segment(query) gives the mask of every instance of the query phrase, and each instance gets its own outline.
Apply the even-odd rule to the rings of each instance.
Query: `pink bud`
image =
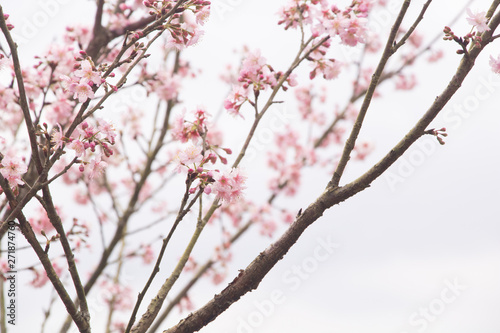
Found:
[[[82,163],[79,167],[79,171],[82,172],[84,171],[84,167]]]

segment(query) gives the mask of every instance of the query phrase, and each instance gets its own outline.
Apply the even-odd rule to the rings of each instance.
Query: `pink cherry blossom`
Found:
[[[97,178],[103,174],[107,166],[107,162],[101,161],[100,155],[99,157],[92,159],[89,165],[90,167],[90,172],[88,176],[89,179],[91,180],[95,178]]]
[[[57,100],[46,106],[46,116],[48,121],[53,123],[57,123],[66,124],[70,120],[75,103],[68,98],[67,94],[59,90],[56,92],[56,96]]]
[[[108,122],[103,119],[98,119],[98,128],[99,132],[103,134],[108,141],[112,144],[116,143],[115,142],[115,138],[117,134],[113,124],[112,124]]]
[[[232,169],[234,170],[224,172],[220,172],[214,175],[215,182],[212,186],[212,190],[216,193],[217,197],[221,199],[227,203],[233,202],[241,197],[245,188],[245,182],[247,178],[244,174],[239,168]]]
[[[100,287],[104,289],[101,293],[101,296],[106,303],[113,302],[113,309],[120,311],[129,309],[134,305],[134,300],[132,296],[132,291],[131,287],[122,285],[122,284],[115,282],[111,282],[107,280],[103,280]]]
[[[427,61],[431,63],[434,62],[438,61],[440,59],[444,56],[444,52],[441,50],[433,50],[431,54],[427,59]]]
[[[88,83],[78,83],[80,84],[73,83],[68,88],[69,91],[74,92],[74,94],[73,98],[78,98],[79,102],[81,103],[86,102],[88,98],[92,98],[94,97],[94,93]]]
[[[80,84],[87,84],[92,83],[98,86],[101,84],[101,78],[99,73],[94,71],[93,72],[93,67],[90,61],[89,60],[85,60],[81,62],[81,69],[74,72],[74,76],[82,78],[80,80]]]
[[[373,143],[364,139],[356,144],[354,150],[356,154],[353,158],[360,160],[364,160],[374,149],[375,148]]]
[[[150,264],[155,258],[153,250],[150,244],[144,246],[144,251],[142,254],[143,263],[146,264]]]
[[[490,65],[493,72],[499,74],[500,74],[500,54],[496,59],[492,56],[490,55],[489,65]]]
[[[7,272],[11,270],[8,263],[7,258],[0,258],[0,280],[4,281],[6,278]]]
[[[210,115],[205,111],[204,107],[199,106],[196,110],[192,111],[187,114],[185,110],[175,118],[173,127],[171,133],[173,138],[182,142],[186,142],[190,139],[195,145],[200,137],[200,133],[206,133],[206,127],[210,127],[210,124],[207,119]],[[209,136],[211,136],[211,131],[208,131]]]
[[[183,149],[178,152],[174,159],[177,164],[175,170],[179,173],[184,170],[186,170],[192,167],[194,168],[198,167],[198,165],[203,159],[202,150],[202,146],[196,146],[192,144]]]
[[[60,75],[59,80],[60,78],[60,83],[63,89],[67,90],[72,84],[77,83],[78,83],[78,79],[77,81],[76,78],[72,78],[66,75]]]
[[[74,150],[77,157],[81,157],[86,155],[85,148],[85,146],[83,142],[79,140],[73,140],[68,146],[69,148]]]
[[[201,154],[202,152],[202,147],[200,146],[190,145],[179,153],[179,158],[180,162],[186,165],[195,164],[196,164],[202,161],[203,157]]]
[[[39,205],[36,211],[36,214],[33,215],[36,217],[30,217],[29,220],[31,226],[36,234],[41,234],[42,230],[47,234],[51,231],[55,229],[54,228],[48,217],[46,211],[41,207]],[[61,219],[64,219],[64,217],[60,208],[60,207],[56,206],[55,208]]]
[[[178,94],[178,92],[181,87],[181,76],[176,74],[174,75],[168,72],[164,71],[159,71],[157,74],[157,79],[152,82],[151,90],[157,93],[160,98],[166,101],[172,100],[176,98]]]
[[[9,21],[8,23],[9,15],[10,14],[4,14],[4,16],[3,14],[6,25],[8,29],[9,30],[10,30],[14,29],[14,25],[12,25]]]
[[[355,46],[359,43],[363,43],[365,41],[366,29],[366,25],[367,19],[356,18],[349,19],[347,27],[339,33],[339,35],[343,43],[349,46]]]
[[[55,150],[62,148],[65,143],[63,139],[64,139],[64,137],[62,129],[59,123],[58,125],[57,123],[58,129],[54,128],[51,137],[51,143],[55,144],[54,149],[57,149]]]
[[[298,85],[297,76],[297,74],[293,73],[288,76],[287,80],[286,80],[290,87],[294,87]]]
[[[268,237],[272,237],[274,233],[277,229],[277,223],[272,219],[263,219],[259,221],[260,223],[261,228],[259,232],[260,232],[260,234]]]
[[[224,102],[224,107],[230,114],[234,115],[238,115],[243,117],[239,112],[242,105],[248,100],[250,89],[238,85],[234,85],[232,91],[229,96]]]
[[[323,21],[323,28],[324,26],[326,32],[331,36],[340,35],[341,32],[345,31],[349,24],[349,22],[348,18],[341,15],[337,15],[335,18],[328,20]]]
[[[1,160],[0,165],[0,172],[4,178],[8,181],[11,187],[18,187],[16,186],[24,184],[21,178],[23,174],[27,172],[27,166],[20,158],[7,155]]]
[[[401,90],[409,90],[413,89],[416,85],[417,84],[417,80],[415,74],[414,75],[413,73],[409,76],[402,74],[398,75],[396,81],[396,89]]]
[[[250,73],[255,73],[259,71],[266,63],[266,59],[260,55],[262,54],[258,48],[256,51],[249,53],[249,54],[245,59],[242,64],[242,67],[241,72]]]
[[[39,269],[35,268],[31,270],[35,273],[35,276],[31,282],[29,283],[35,288],[40,288],[44,286],[49,280],[46,271],[42,268]],[[58,276],[61,276],[63,272],[63,267],[55,261],[53,261],[52,264],[53,267],[55,272]]]
[[[202,6],[197,6],[197,10],[193,11],[184,11],[181,16],[179,16],[173,19],[168,31],[169,37],[167,41],[167,48],[174,48],[181,51],[185,47],[195,45],[204,34],[204,31],[200,29],[208,17],[210,10],[209,2],[208,2]]]
[[[305,3],[299,3],[299,1],[290,1],[287,5],[281,8],[278,14],[280,15],[279,25],[283,24],[285,29],[286,30],[290,28],[295,29],[300,26],[300,23],[307,25],[312,23],[312,19],[309,13],[311,6]]]
[[[328,80],[335,79],[341,73],[342,64],[334,59],[322,60],[324,59],[313,62],[314,69],[310,73],[310,78],[313,79],[316,75],[318,71],[323,74],[324,79]]]
[[[476,27],[478,32],[482,32],[490,30],[490,29],[487,24],[488,19],[486,17],[486,12],[477,12],[473,13],[468,7],[466,11],[469,17],[467,19],[468,23]]]
[[[203,6],[201,10],[199,10],[196,14],[196,23],[200,25],[204,25],[204,24],[208,19],[210,15],[210,6]]]

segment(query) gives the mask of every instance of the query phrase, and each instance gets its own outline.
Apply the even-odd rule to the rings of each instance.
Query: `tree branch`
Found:
[[[166,297],[177,280],[190,255],[190,254],[209,219],[220,206],[220,199],[215,199],[202,220],[198,222],[192,237],[174,270],[161,287],[156,296],[151,301],[146,312],[145,312],[140,320],[131,332],[136,333],[144,332],[149,328],[156,317]],[[272,104],[274,98],[294,69],[303,61],[316,49],[331,37],[327,36],[322,39],[308,51],[303,54],[305,48],[312,39],[311,37],[307,43],[301,45],[300,49],[291,65],[285,73],[280,78],[270,95],[265,105],[257,115],[251,128],[244,144],[238,156],[232,166],[232,168],[236,168],[242,160],[254,134],[256,128],[259,122]]]
[[[26,124],[28,134],[31,148],[31,159],[34,160],[36,168],[39,174],[41,173],[43,168],[41,159],[38,153],[37,138],[36,140],[35,129],[33,125],[27,100],[21,68],[17,50],[17,44],[13,40],[7,27],[2,6],[0,6],[0,27],[6,39],[10,49],[17,83],[19,91],[19,104],[21,107]]]
[[[405,0],[391,30],[383,53],[376,69],[373,75],[364,99],[362,105],[352,129],[351,133],[345,144],[343,152],[340,160],[329,184],[335,187],[339,185],[340,179],[350,158],[350,155],[355,146],[356,141],[361,129],[365,117],[371,102],[372,98],[388,59],[394,54],[394,47],[393,45],[399,29],[407,10],[410,4],[411,0]]]
[[[189,333],[197,331],[213,320],[244,294],[256,288],[270,270],[289,250],[308,226],[321,217],[325,210],[353,196],[366,188],[387,169],[422,135],[426,128],[439,113],[450,99],[457,91],[474,65],[475,60],[482,50],[491,40],[492,33],[498,26],[500,22],[500,12],[489,21],[491,30],[483,33],[482,48],[472,47],[468,58],[464,56],[455,74],[450,81],[448,85],[436,99],[425,114],[400,142],[378,163],[356,180],[342,187],[334,186],[330,183],[322,194],[298,216],[294,222],[280,238],[257,256],[224,290],[205,305],[182,320],[175,326],[163,332],[166,333]],[[495,1],[497,7],[499,1]]]
[[[84,320],[89,324],[90,320],[90,315],[86,299],[86,295],[78,273],[77,267],[75,263],[74,256],[61,220],[57,212],[53,203],[49,188],[44,186],[43,191],[43,198],[47,215],[51,223],[59,234],[62,247],[68,264],[68,268],[77,294],[82,315]]]

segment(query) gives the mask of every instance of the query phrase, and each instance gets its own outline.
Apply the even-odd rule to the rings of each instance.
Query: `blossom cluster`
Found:
[[[232,91],[228,97],[224,102],[225,109],[232,115],[238,115],[243,117],[240,113],[241,106],[247,101],[254,105],[254,103],[250,100],[252,91],[256,99],[257,98],[261,90],[274,89],[280,79],[284,74],[279,71],[275,71],[272,66],[268,64],[265,58],[261,56],[260,50],[256,50],[255,52],[250,52],[243,61],[236,84],[232,86]],[[296,76],[295,74],[290,74],[285,81],[291,87],[297,85]],[[287,86],[283,86],[283,90],[287,90]]]
[[[466,11],[468,16],[467,21],[472,27],[471,31],[464,36],[458,36],[452,31],[450,27],[446,26],[443,30],[445,35],[442,39],[453,41],[460,45],[462,48],[456,51],[457,54],[468,54],[468,50],[467,48],[470,42],[476,47],[480,48],[482,41],[482,33],[490,30],[488,24],[488,19],[486,16],[486,12],[479,12],[473,13],[468,7]]]
[[[185,143],[190,139],[193,143],[197,143],[200,138],[207,132],[206,128],[209,126],[207,120],[208,116],[204,109],[199,106],[194,112],[194,120],[190,121],[186,119],[186,113],[184,112],[175,119],[174,126],[171,132],[173,138],[182,142]]]
[[[242,196],[244,188],[246,188],[245,184],[247,177],[240,168],[236,168],[222,172],[217,172],[214,177],[215,181],[212,186],[212,190],[214,191],[218,198],[222,199],[224,202],[229,203],[238,199]]]
[[[100,72],[96,71],[95,67],[91,59],[88,58],[82,61],[81,60],[80,68],[74,71],[72,76],[70,77],[66,75],[61,75],[60,78],[62,86],[68,91],[74,93],[73,98],[78,100],[81,104],[90,98],[94,98],[94,92],[92,89],[93,86],[100,86],[104,81],[101,77]]]
[[[280,16],[279,25],[283,25],[286,30],[290,28],[295,29],[300,28],[303,33],[304,27],[309,26],[312,34],[311,38],[312,42],[305,51],[309,54],[307,58],[310,61],[313,68],[309,76],[312,81],[320,72],[325,80],[335,79],[339,74],[344,64],[333,58],[328,58],[327,53],[333,40],[338,36],[342,44],[353,47],[361,43],[367,43],[367,50],[369,51],[377,47],[378,43],[368,43],[367,18],[368,14],[375,4],[371,1],[367,0],[353,0],[351,4],[342,10],[336,5],[331,5],[328,1],[310,0],[292,0],[279,11]]]
[[[213,149],[204,153],[202,147],[191,144],[178,152],[174,159],[177,165],[176,171],[180,172],[183,170],[187,171],[189,181],[193,184],[189,191],[191,193],[195,193],[198,189],[202,190],[206,194],[215,193],[217,197],[227,203],[233,202],[241,197],[245,186],[246,177],[240,168],[235,168],[228,171],[221,171],[217,169],[210,168],[210,165],[215,164],[218,158],[224,163],[226,163],[226,159],[220,155]],[[229,148],[222,149],[230,155],[231,151]]]
[[[74,152],[80,163],[80,171],[84,171],[86,165],[90,166],[89,179],[97,178],[105,170],[107,163],[102,160],[102,156],[109,157],[114,153],[110,145],[115,145],[116,132],[112,124],[102,119],[97,119],[97,126],[93,126],[85,121],[81,123],[71,137],[66,138],[60,125],[52,131],[51,139],[54,149],[60,149],[66,146]],[[96,151],[96,147],[100,147],[100,152]],[[89,160],[90,155],[95,155]]]
[[[268,166],[277,172],[277,175],[271,179],[269,185],[274,194],[284,190],[285,195],[293,196],[299,188],[301,181],[301,170],[306,163],[312,163],[316,160],[316,156],[313,150],[309,149],[300,143],[300,136],[298,131],[287,125],[284,131],[275,135],[275,145],[278,148],[268,153]]]
[[[325,58],[328,49],[330,46],[330,41],[325,41],[318,47],[313,50],[309,55],[308,60],[311,61],[311,65],[313,69],[308,76],[311,80],[315,78],[318,72],[321,73],[324,79],[329,80],[337,78],[341,71],[342,63],[332,58]]]
[[[179,8],[178,8],[171,21],[164,26],[167,29],[170,36],[167,46],[179,49],[196,44],[204,33],[201,29],[210,14],[210,1],[198,0],[189,0]],[[144,0],[143,3],[150,11],[150,15],[154,15],[158,18],[172,10],[176,1],[166,0],[159,1],[155,0]]]
[[[109,304],[112,304],[113,308],[118,311],[123,311],[132,308],[134,301],[132,290],[131,286],[125,286],[119,283],[105,279],[101,281],[100,286],[103,289],[101,295],[103,301]]]
[[[446,26],[444,29],[445,36],[442,38],[445,40],[452,40],[459,44],[462,48],[456,51],[459,54],[467,54],[467,47],[470,42],[477,47],[481,47],[482,38],[481,34],[490,30],[490,28],[488,25],[490,19],[486,16],[486,12],[474,12],[469,8],[467,8],[466,11],[468,17],[466,19],[468,23],[472,26],[472,31],[462,37],[457,36],[451,29],[450,27]],[[489,62],[491,69],[494,73],[500,74],[500,56],[494,57],[490,55]]]
[[[154,72],[150,72],[145,64],[142,67],[139,82],[144,82],[144,87],[147,89],[148,93],[155,93],[161,100],[168,101],[175,101],[177,98],[181,87],[182,79],[189,77],[194,77],[196,74],[191,71],[187,62],[180,60],[175,72],[173,69],[165,68],[159,69],[154,69]]]
[[[6,21],[6,25],[8,29],[9,30],[10,30],[14,29],[14,25],[12,25],[12,24],[8,22],[9,16],[9,14],[4,14],[4,20]]]
[[[355,46],[359,43],[365,41],[367,17],[369,12],[373,6],[372,0],[353,0],[352,3],[343,10],[341,10],[335,5],[330,5],[328,1],[310,0],[292,0],[289,4],[282,8],[280,12],[281,18],[278,24],[283,24],[285,29],[302,27],[306,25],[310,26],[314,36],[318,36],[326,34],[333,38],[338,35],[344,45]]]
[[[5,155],[0,161],[0,172],[4,178],[8,181],[10,188],[16,189],[18,185],[25,184],[22,180],[22,175],[27,172],[27,165],[18,157],[9,155]]]
[[[217,197],[227,203],[232,202],[240,198],[245,187],[244,185],[246,178],[242,171],[238,168],[223,172],[213,167],[219,160],[222,164],[227,164],[227,158],[222,156],[222,152],[228,155],[232,154],[231,149],[219,147],[222,141],[216,130],[208,120],[209,115],[202,107],[198,107],[191,113],[193,120],[190,121],[185,111],[177,117],[171,132],[174,139],[186,144],[174,155],[175,169],[178,172],[187,171],[188,179],[193,185],[190,189],[189,193],[195,193],[198,189],[202,190],[206,194],[215,193]]]

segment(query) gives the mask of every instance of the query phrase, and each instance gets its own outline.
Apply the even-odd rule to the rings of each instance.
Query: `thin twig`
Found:
[[[377,67],[373,75],[362,105],[352,129],[351,133],[345,144],[343,152],[340,160],[329,184],[332,187],[338,187],[340,179],[350,158],[350,155],[355,146],[356,141],[361,129],[365,117],[382,73],[389,58],[393,55],[394,51],[393,45],[399,29],[411,1],[409,0],[405,0],[388,37],[385,48]]]
[[[129,333],[135,321],[138,310],[142,301],[154,278],[160,269],[160,264],[167,246],[172,236],[178,225],[183,218],[190,210],[199,197],[200,199],[203,192],[201,188],[197,193],[191,200],[185,209],[184,208],[186,205],[189,195],[191,181],[186,183],[186,191],[177,217],[166,238],[163,239],[162,247],[159,254],[156,262],[152,272],[146,284],[141,292],[139,293],[137,301],[135,305],[127,326],[125,333]]]
[[[35,130],[31,117],[25,90],[21,67],[17,50],[17,45],[13,40],[5,21],[2,5],[0,7],[0,27],[5,37],[11,51],[11,55],[15,74],[19,92],[19,104],[22,110],[26,125],[31,148],[31,158],[34,160],[36,168],[39,174],[42,172],[42,162],[39,155]]]

